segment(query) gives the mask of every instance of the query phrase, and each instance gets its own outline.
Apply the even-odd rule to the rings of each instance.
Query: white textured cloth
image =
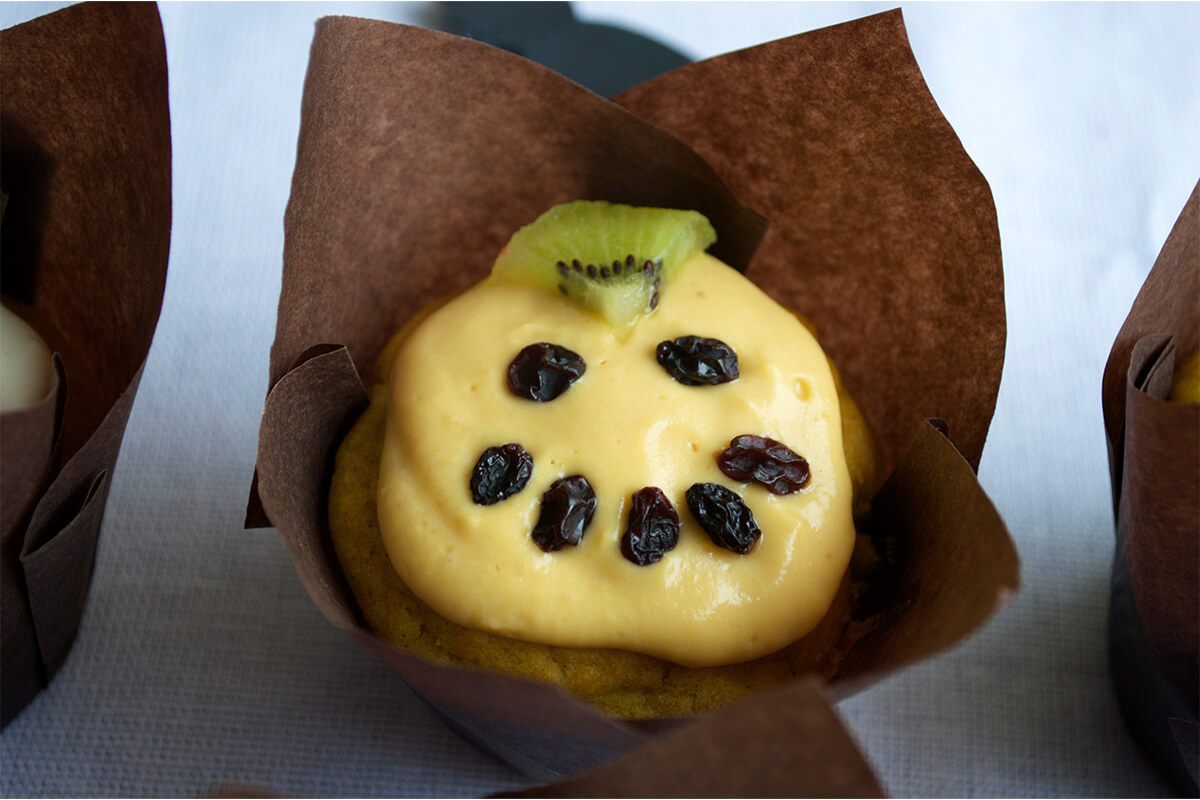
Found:
[[[174,170],[174,225],[165,303],[113,481],[90,599],[73,652],[51,686],[0,736],[0,788],[6,796],[203,795],[222,783],[248,783],[295,795],[475,795],[520,786],[524,779],[463,741],[370,654],[327,623],[302,590],[283,545],[272,531],[243,531],[240,524],[253,465],[280,279],[284,211],[294,162],[301,93],[315,18],[331,13],[422,23],[425,5],[345,3],[167,4],[161,7],[169,61]],[[931,4],[902,5],[913,48],[934,96],[993,189],[1003,246],[1009,330],[1005,377],[979,477],[1015,537],[1023,562],[1023,591],[970,641],[842,703],[840,710],[891,794],[902,796],[1126,796],[1170,794],[1123,728],[1106,670],[1105,627],[1113,528],[1100,400],[1100,375],[1115,334],[1200,172],[1200,4]],[[894,7],[886,4],[580,3],[579,18],[622,25],[701,58]],[[6,27],[50,10],[42,4],[0,4],[0,24]]]

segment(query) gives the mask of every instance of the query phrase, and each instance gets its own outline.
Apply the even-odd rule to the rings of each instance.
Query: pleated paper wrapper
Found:
[[[282,290],[247,525],[274,525],[291,552],[300,578],[326,616],[386,662],[465,736],[539,781],[567,779],[540,791],[552,794],[878,795],[882,789],[830,703],[962,640],[981,626],[1019,585],[1015,545],[975,476],[995,404],[1005,341],[1003,278],[996,216],[990,190],[929,93],[911,52],[900,12],[890,12],[680,67],[609,101],[526,59],[477,42],[419,28],[350,18],[324,18],[317,25],[305,88],[297,160],[286,218]],[[851,649],[831,683],[806,677],[699,718],[623,722],[610,719],[556,688],[490,672],[435,664],[390,646],[366,628],[331,549],[325,514],[332,460],[341,438],[364,408],[376,357],[393,332],[423,305],[481,280],[511,233],[559,202],[590,199],[700,210],[719,232],[713,252],[816,325],[823,345],[878,435],[888,481],[873,501],[869,533],[896,537],[901,555],[889,578],[883,623]]]
[[[2,718],[6,726],[48,682],[66,658],[77,632],[87,596],[111,476],[159,314],[165,283],[171,224],[171,151],[165,46],[155,4],[83,4],[0,31],[0,176],[5,196],[2,244],[2,287],[6,304],[28,319],[54,351],[55,380],[50,395],[30,409],[5,413],[0,420],[0,470],[2,677]]]
[[[1176,365],[1200,347],[1200,183],[1188,199],[1115,340],[1103,377],[1102,400],[1110,460],[1116,532],[1109,625],[1109,657],[1113,679],[1124,718],[1138,743],[1181,792],[1194,796],[1200,793],[1200,730],[1197,725],[1200,708],[1200,407],[1168,400]]]

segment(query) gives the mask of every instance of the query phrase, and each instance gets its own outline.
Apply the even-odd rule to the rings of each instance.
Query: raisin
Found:
[[[740,554],[747,554],[759,539],[761,532],[750,510],[737,494],[723,486],[713,483],[696,483],[686,491],[686,501],[692,515],[705,530],[715,544]]]
[[[737,481],[758,483],[766,487],[772,494],[781,495],[795,492],[806,486],[810,478],[810,469],[806,460],[782,443],[766,437],[745,434],[735,437],[717,459],[718,466],[724,474]]]
[[[662,490],[655,487],[646,487],[633,494],[628,527],[620,542],[621,551],[625,558],[639,566],[644,566],[660,561],[664,554],[675,547],[679,539],[680,521],[678,514]]]
[[[716,339],[693,336],[684,336],[671,341],[663,341],[657,346],[656,353],[657,360],[676,381],[689,386],[721,384],[735,380],[739,377],[737,354],[727,344]]]
[[[540,402],[548,402],[558,397],[583,375],[586,369],[585,361],[576,353],[560,345],[545,342],[529,345],[521,350],[507,368],[508,386],[513,394],[522,398]]]
[[[470,487],[474,503],[481,505],[491,505],[521,491],[532,476],[533,462],[532,456],[519,444],[510,443],[500,446],[488,448],[480,457],[475,466],[470,481]]]
[[[539,519],[532,532],[532,540],[545,552],[556,551],[567,545],[575,546],[579,544],[594,515],[597,503],[595,493],[586,478],[580,474],[555,480],[543,495]]]

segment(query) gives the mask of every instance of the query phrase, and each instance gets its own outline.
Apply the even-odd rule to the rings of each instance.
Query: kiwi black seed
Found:
[[[683,263],[715,242],[716,234],[708,220],[699,212],[629,206],[597,201],[578,201],[554,207],[515,234],[497,260],[492,273],[498,279],[534,285],[561,292],[567,298],[616,326],[626,326],[658,307],[665,282]]]

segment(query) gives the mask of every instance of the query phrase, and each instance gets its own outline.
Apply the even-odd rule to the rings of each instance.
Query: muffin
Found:
[[[39,347],[33,363],[51,367],[50,387],[44,389],[44,374],[30,394],[32,405],[0,414],[3,461],[0,478],[0,725],[7,725],[54,676],[71,649],[86,603],[110,480],[161,307],[169,253],[171,214],[171,155],[166,56],[159,14],[153,4],[78,4],[0,31],[0,106],[4,113],[4,135],[0,143],[0,172],[4,180],[2,253],[4,302],[31,324],[54,357]]]
[[[1200,186],[1192,190],[1116,336],[1104,369],[1101,395],[1109,453],[1116,530],[1108,621],[1108,664],[1123,717],[1135,741],[1182,794],[1194,797],[1199,789],[1200,753],[1196,746],[1200,724],[1200,539],[1197,534],[1200,505],[1200,352],[1200,246]]]
[[[809,318],[876,437],[880,480],[862,533],[897,545],[859,602],[879,621],[850,647],[823,691],[842,696],[957,643],[977,630],[1017,587],[1018,563],[1011,539],[975,476],[999,386],[1005,340],[1003,285],[998,230],[990,191],[922,82],[897,11],[774,42],[675,70],[609,101],[510,53],[434,31],[339,17],[318,22],[304,93],[297,158],[287,216],[281,294],[247,525],[274,524],[307,591],[328,619],[377,655],[466,736],[530,775],[546,776],[579,770],[689,721],[670,718],[623,724],[552,685],[428,659],[386,642],[367,624],[331,543],[327,504],[337,450],[368,404],[386,343],[421,309],[483,280],[512,232],[555,204],[583,197],[650,207],[696,209],[719,233],[711,254],[749,278],[779,304]],[[718,711],[722,717],[756,707],[752,697]],[[630,486],[596,495],[610,507]],[[924,421],[943,418],[954,442]],[[546,486],[526,487],[536,506]]]
[[[564,686],[615,717],[701,713],[751,691],[811,673],[833,676],[851,615],[855,500],[862,509],[874,485],[875,449],[864,420],[807,328],[735,271],[704,252],[716,235],[701,214],[578,201],[555,207],[513,236],[488,280],[414,318],[396,335],[380,359],[371,404],[340,449],[330,491],[330,532],[344,571],[368,622],[386,640],[435,660],[497,669]]]

